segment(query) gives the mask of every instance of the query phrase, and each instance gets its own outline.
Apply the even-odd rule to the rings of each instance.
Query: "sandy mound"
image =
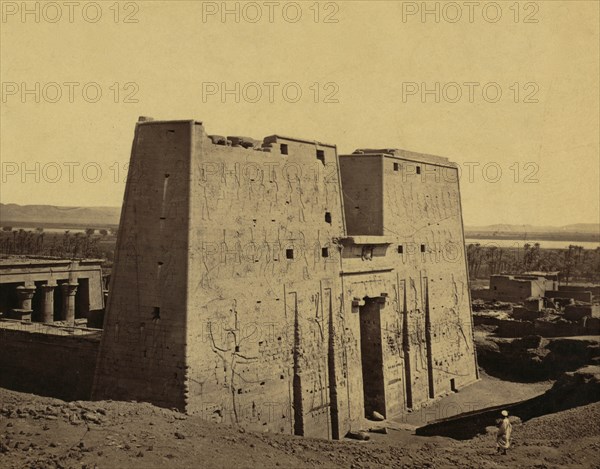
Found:
[[[372,433],[370,441],[326,441],[263,433],[245,432],[237,428],[205,422],[196,417],[142,403],[118,402],[69,402],[0,389],[0,464],[2,468],[152,469],[189,468],[305,468],[370,468],[391,467],[422,468],[473,467],[484,468],[507,467],[596,467],[600,465],[600,446],[598,442],[600,407],[598,403],[533,419],[522,425],[514,425],[514,447],[506,457],[495,454],[494,434],[477,437],[473,440],[459,441],[441,437],[419,437],[407,431],[389,430],[387,435]]]

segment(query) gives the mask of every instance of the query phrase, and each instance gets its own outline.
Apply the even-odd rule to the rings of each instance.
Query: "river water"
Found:
[[[539,243],[541,249],[567,249],[569,245],[575,245],[583,247],[585,249],[593,250],[600,246],[600,242],[581,241],[541,240],[532,239],[524,240],[498,239],[481,239],[465,238],[466,245],[479,243],[482,247],[493,246],[502,247],[523,248],[524,244],[534,245],[535,243]]]

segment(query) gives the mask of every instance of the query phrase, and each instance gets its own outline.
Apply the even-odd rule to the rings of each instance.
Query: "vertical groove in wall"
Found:
[[[403,278],[403,300],[404,304],[403,309],[403,322],[402,331],[405,372],[406,394],[406,405],[409,409],[413,407],[412,388],[411,363],[411,351],[409,329],[407,302],[406,280]]]
[[[288,399],[290,420],[290,426],[291,434],[294,434],[294,427],[295,423],[294,414],[294,398],[293,379],[291,382],[288,378]],[[288,320],[287,297],[287,290],[285,284],[283,286],[283,301],[285,324],[289,324]],[[292,369],[292,377],[294,374],[294,369]]]
[[[431,320],[429,302],[429,298],[428,277],[423,278],[425,289],[424,287],[425,311],[425,328],[427,360],[428,387],[429,391],[429,398],[435,398],[433,364],[432,338],[431,336]]]
[[[396,271],[396,286],[395,290],[396,294],[396,315],[397,319],[396,324],[397,329],[403,334],[404,333],[403,320],[403,314],[404,308],[401,304],[400,291],[400,283],[398,274]],[[399,373],[399,377],[405,374],[405,365],[404,361],[405,359],[403,349],[403,335],[401,338],[402,342],[399,344],[401,363],[401,368]],[[406,380],[401,378],[403,383],[402,392],[402,399],[403,409],[406,409],[407,404],[406,385],[407,387]]]
[[[293,380],[293,395],[294,417],[294,434],[300,436],[304,436],[302,390],[301,374],[302,370],[300,363],[301,347],[301,338],[298,307],[297,300],[297,294],[293,291],[290,295],[294,295],[294,333],[293,356],[294,361]]]
[[[333,439],[339,439],[339,414],[337,392],[335,357],[336,349],[335,340],[336,330],[334,326],[334,319],[332,303],[332,294],[331,289],[327,289],[328,293],[328,300],[326,306],[328,309],[329,320],[328,349],[328,367],[329,389],[331,428],[331,435]]]

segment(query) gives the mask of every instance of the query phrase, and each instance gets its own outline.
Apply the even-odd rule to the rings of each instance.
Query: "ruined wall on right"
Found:
[[[404,358],[409,364],[410,373],[409,382],[413,407],[417,407],[430,399],[467,385],[477,379],[477,370],[473,336],[467,268],[457,168],[452,163],[444,162],[439,157],[405,158],[398,156],[386,156],[383,161],[384,187],[384,235],[394,238],[397,243],[389,248],[395,255],[394,265],[400,282],[406,286],[403,292],[405,326],[409,346]]]
[[[351,386],[363,390],[364,402],[354,402],[350,412],[358,414],[363,403],[366,417],[376,408],[388,418],[425,405],[431,400],[465,386],[478,379],[472,320],[457,167],[444,158],[386,149],[382,150],[364,150],[340,157],[340,161],[348,237],[343,252],[343,278],[345,309],[349,312],[346,323],[355,336],[368,338],[369,343],[374,343],[374,328],[378,328],[377,348],[365,354],[365,344],[361,344],[355,367],[362,365],[362,374],[353,368]],[[367,333],[362,333],[366,325],[361,316],[364,305],[374,300],[379,304],[378,315],[369,314],[365,319],[369,321]],[[380,391],[367,384],[371,380],[383,381],[383,400]]]

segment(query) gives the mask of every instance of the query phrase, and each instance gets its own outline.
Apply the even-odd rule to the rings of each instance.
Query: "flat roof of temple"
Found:
[[[0,268],[4,268],[12,266],[22,267],[27,266],[39,267],[56,265],[57,266],[63,266],[75,263],[82,265],[96,264],[101,265],[104,261],[101,259],[72,259],[74,260],[55,258],[38,258],[16,257],[10,257],[6,258],[0,258]]]
[[[154,120],[153,118],[149,117],[140,116],[139,120],[137,122],[138,125],[145,125],[168,124],[172,124],[191,123],[195,124],[202,125],[202,121],[197,121],[193,119],[185,119],[163,120]]]
[[[321,142],[314,140],[303,139],[275,134],[263,138],[263,143],[271,143],[277,141],[277,139],[293,141],[301,143],[305,143],[314,145],[325,146],[336,148],[336,145],[327,143]]]
[[[373,156],[395,157],[416,162],[434,164],[451,167],[456,167],[455,163],[450,161],[447,157],[443,157],[435,155],[426,154],[395,148],[371,149],[356,149],[353,153],[340,155],[342,157]]]
[[[278,140],[285,140],[314,145],[336,148],[336,145],[321,142],[314,140],[285,136],[277,134],[273,134],[267,136],[262,139],[262,143],[272,143]],[[146,116],[140,116],[137,123],[139,125],[173,124],[188,123],[198,125],[203,125],[203,122],[192,119],[164,120],[154,120],[154,118]],[[261,139],[253,139],[256,140],[261,141]]]

